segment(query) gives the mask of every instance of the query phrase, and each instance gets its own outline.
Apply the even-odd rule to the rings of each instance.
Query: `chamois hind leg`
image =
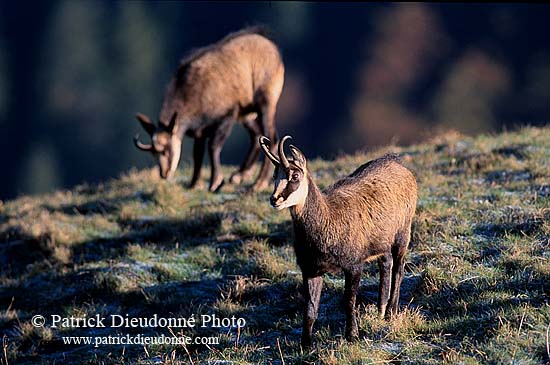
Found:
[[[214,192],[219,190],[223,184],[223,177],[220,170],[221,170],[220,154],[226,139],[230,133],[234,123],[234,119],[232,117],[224,118],[217,129],[213,132],[213,136],[209,140],[209,146],[208,144],[211,166],[211,177],[209,191]]]
[[[273,154],[277,155],[276,149],[277,145],[277,137],[274,124],[274,120],[276,104],[267,100],[261,108],[260,118],[261,120],[260,128],[262,133],[270,139],[271,143],[270,149]],[[271,164],[267,158],[264,158],[262,164],[258,177],[252,187],[252,191],[258,191],[267,187],[268,183],[269,175],[271,171]]]
[[[400,288],[403,278],[405,257],[410,239],[410,228],[400,231],[396,236],[394,245],[392,248],[393,263],[392,278],[391,292],[388,306],[386,310],[386,318],[390,318],[397,314],[399,305]]]
[[[263,89],[263,90],[255,95],[255,101],[259,107],[261,114],[261,125],[260,123],[261,132],[271,140],[271,144],[270,148],[272,153],[276,155],[275,151],[277,144],[277,137],[275,127],[275,115],[277,103],[281,94],[284,82],[284,67],[281,63],[270,81]],[[267,158],[264,158],[260,172],[255,182],[252,187],[253,191],[261,190],[267,187],[270,173],[272,168],[270,163]]]
[[[358,289],[360,282],[363,266],[361,265],[345,272],[345,290],[344,294],[346,318],[346,326],[345,335],[347,340],[350,341],[358,337],[358,329],[356,311],[356,298]]]
[[[380,317],[384,317],[386,310],[390,293],[391,285],[391,276],[393,263],[392,256],[390,251],[379,258],[378,262],[380,274],[380,279],[378,295],[378,310]]]
[[[250,146],[246,156],[238,171],[237,171],[231,175],[230,182],[234,184],[240,184],[251,176],[253,166],[255,161],[257,161],[260,153],[260,148],[258,139],[261,134],[261,130],[258,124],[257,119],[261,117],[259,115],[256,119],[252,120],[246,120],[242,123],[249,133],[250,141]]]
[[[302,347],[306,348],[311,346],[312,340],[312,330],[314,322],[317,318],[323,282],[322,276],[309,278],[303,273],[304,295],[306,303],[303,320],[303,327],[301,339]]]

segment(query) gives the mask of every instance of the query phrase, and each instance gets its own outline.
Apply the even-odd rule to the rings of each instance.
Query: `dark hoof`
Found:
[[[390,310],[389,307],[386,311],[385,316],[384,314],[384,319],[389,321],[390,320],[391,320],[397,316],[397,310]]]
[[[218,184],[210,186],[209,191],[215,193],[219,192],[225,183],[225,181],[226,180],[222,179],[221,180]]]
[[[357,327],[350,329],[346,329],[346,333],[345,337],[347,341],[352,342],[357,340],[359,336],[358,335],[358,328]]]
[[[231,184],[235,184],[236,185],[240,184],[243,180],[242,175],[239,173],[233,173],[235,174],[231,175],[230,180],[229,180]]]
[[[188,183],[186,186],[189,189],[199,189],[204,187],[204,183],[202,181],[198,180],[197,181]]]
[[[243,183],[248,180],[252,177],[252,170],[248,169],[250,170],[241,171],[237,171],[232,174],[229,181],[232,184],[238,185]]]
[[[312,342],[311,337],[302,335],[301,340],[301,345],[303,349],[310,349],[312,346]]]
[[[347,334],[346,337],[345,337],[348,342],[353,342],[357,341],[359,337],[358,334],[354,333],[356,334]]]

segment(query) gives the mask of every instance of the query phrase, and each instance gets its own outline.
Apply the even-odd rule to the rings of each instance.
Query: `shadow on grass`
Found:
[[[268,223],[268,230],[269,234],[265,236],[257,236],[257,238],[263,239],[267,239],[269,244],[273,246],[278,247],[286,245],[293,245],[293,229],[292,222],[289,220],[278,223]]]
[[[37,235],[27,231],[21,225],[17,224],[8,227],[0,233],[0,264],[3,268],[3,273],[13,276],[21,275],[29,266],[39,262],[51,260],[55,249],[58,245],[51,234],[45,233]],[[144,202],[152,199],[152,195],[139,192],[133,194],[117,196],[112,198],[91,200],[81,204],[71,204],[56,206],[49,204],[43,204],[35,209],[54,213],[58,212],[68,216],[75,215],[100,214],[106,215],[118,213],[121,203],[139,200]],[[107,239],[100,239],[82,243],[81,246],[95,246],[99,252],[103,248],[108,248],[110,251],[135,236],[139,237],[140,233],[135,231],[122,237],[114,237]],[[0,215],[0,221],[6,221],[17,216]],[[74,249],[73,254],[79,254],[78,249]],[[54,258],[52,264],[56,263]]]
[[[103,198],[93,199],[81,204],[68,204],[57,206],[46,204],[42,205],[42,207],[51,213],[58,212],[68,215],[109,214],[114,214],[118,213],[120,208],[124,203],[133,202],[141,202],[145,203],[153,200],[153,194],[141,192],[136,192],[136,193],[124,195],[120,195],[110,198]]]
[[[525,213],[520,211],[521,212],[510,212],[505,222],[492,223],[494,222],[477,224],[473,231],[476,234],[491,238],[498,237],[505,237],[509,235],[530,236],[535,236],[541,232],[545,223],[550,220],[550,211],[546,211],[542,213],[538,214]]]
[[[473,338],[483,343],[499,333],[495,330],[499,324],[498,317],[517,308],[522,304],[526,303],[535,308],[540,308],[547,305],[547,299],[550,292],[550,275],[538,271],[527,272],[524,265],[519,265],[515,268],[510,268],[504,277],[510,278],[506,281],[500,281],[496,284],[483,281],[479,282],[475,280],[463,282],[456,287],[446,286],[435,293],[425,296],[416,303],[429,311],[430,316],[441,321],[441,325],[436,329],[437,333],[441,332],[452,334],[454,340],[462,341],[466,337]]]
[[[50,235],[46,234],[35,236],[25,233],[21,227],[17,226],[12,228],[9,232],[2,232],[0,235],[8,236],[12,239],[0,244],[0,264],[3,274],[13,276],[17,276],[21,274],[26,270],[28,266],[40,261],[47,260],[52,254],[52,239]]]
[[[14,232],[18,243],[0,252],[2,259],[10,262],[11,266],[6,274],[18,279],[6,283],[0,287],[0,307],[5,308],[12,306],[19,312],[20,318],[0,320],[0,330],[16,338],[18,358],[22,363],[35,361],[43,356],[59,356],[60,352],[73,351],[75,347],[62,344],[56,330],[53,339],[21,334],[20,323],[28,322],[35,313],[47,316],[54,314],[83,316],[81,310],[89,310],[89,315],[128,314],[134,317],[149,317],[155,314],[165,317],[187,317],[193,314],[218,311],[215,302],[223,298],[224,288],[233,283],[236,273],[246,275],[247,270],[263,277],[262,269],[255,261],[249,262],[245,257],[229,259],[219,270],[221,277],[212,279],[207,275],[200,280],[161,281],[153,267],[147,263],[126,260],[129,245],[137,243],[173,249],[176,243],[181,247],[196,247],[202,245],[219,245],[221,251],[235,250],[243,244],[242,240],[226,243],[216,243],[216,236],[220,235],[223,213],[214,212],[179,220],[151,217],[123,220],[118,222],[126,234],[104,239],[96,239],[64,246],[69,250],[71,258],[67,264],[55,261],[51,246],[55,246],[50,237],[34,237],[21,231]],[[265,328],[271,328],[280,316],[288,316],[295,312],[297,300],[288,302],[288,291],[299,292],[288,283],[281,281],[267,281],[258,286],[254,285],[237,300],[238,307],[232,313],[238,316],[245,316],[253,333],[265,333]],[[265,237],[273,246],[283,245],[286,241],[287,223],[272,225],[275,234]],[[69,329],[63,335],[86,336],[92,333],[87,329]],[[83,206],[71,207],[65,206],[60,209],[83,213]],[[201,330],[200,335],[220,335],[220,330]],[[192,352],[208,350],[203,346],[192,347],[186,349]],[[100,331],[93,332],[93,336],[102,335]],[[85,355],[92,351],[89,345]],[[139,331],[144,334],[156,331]],[[95,208],[88,211],[96,213]]]
[[[106,318],[106,328],[70,328],[59,332],[52,337],[43,338],[31,335],[23,336],[17,344],[18,363],[33,363],[38,360],[53,360],[62,355],[64,363],[78,363],[84,359],[89,359],[90,354],[96,353],[102,356],[109,353],[123,351],[123,346],[105,346],[95,349],[92,344],[83,346],[64,344],[60,336],[86,336],[101,337],[121,335],[140,336],[171,336],[170,329],[161,327],[113,328],[109,326],[111,315],[119,315],[132,318],[152,318],[156,315],[160,318],[190,318],[192,314],[196,317],[203,313],[208,313],[208,309],[219,297],[219,289],[223,284],[222,279],[162,283],[125,292],[117,292],[106,282],[96,280],[98,274],[103,272],[99,269],[48,278],[48,284],[38,283],[28,283],[18,288],[15,300],[18,310],[26,308],[30,315],[40,314],[49,320],[52,315],[83,317],[83,313],[78,311],[86,308],[88,317],[99,315]],[[204,336],[215,335],[214,331],[209,330],[182,328],[186,336]],[[125,346],[126,357],[130,359],[143,354],[143,346]],[[4,332],[10,337],[18,337],[18,321],[12,321],[1,327],[7,328]],[[207,350],[204,346],[191,346],[187,347],[187,351],[196,352]],[[20,300],[32,296],[34,302]],[[185,354],[179,345],[181,356]],[[28,317],[20,320],[27,321]]]
[[[154,218],[145,217],[141,219],[119,221],[119,225],[128,233],[121,235],[103,239],[98,239],[62,246],[67,248],[72,262],[76,264],[118,259],[127,254],[127,246],[132,243],[153,243],[160,246],[172,245],[177,242],[182,246],[186,247],[197,245],[219,232],[221,224],[222,215],[218,213],[210,213],[205,215],[180,220],[176,219]],[[8,232],[3,232],[4,237],[10,236],[10,240],[0,245],[0,263],[4,268],[3,273],[16,276],[26,271],[29,266],[38,262],[49,261],[48,265],[57,264],[54,252],[57,246],[51,235],[45,234],[34,236],[26,232],[17,225]]]
[[[5,308],[13,302],[13,307],[17,309],[21,317],[17,319],[0,321],[0,330],[14,338],[21,337],[20,341],[14,340],[17,345],[18,360],[22,363],[35,361],[54,353],[71,352],[76,348],[72,345],[64,345],[60,341],[61,332],[56,332],[53,338],[42,338],[30,335],[20,336],[19,323],[29,321],[31,316],[39,313],[49,319],[52,314],[83,316],[83,310],[89,317],[99,313],[103,316],[116,314],[150,318],[155,314],[163,318],[175,317],[188,318],[192,315],[210,314],[215,313],[223,316],[215,302],[223,299],[224,288],[233,284],[234,277],[227,275],[220,278],[180,281],[159,282],[147,285],[147,280],[138,281],[137,287],[129,289],[119,287],[116,280],[121,276],[141,275],[148,269],[134,266],[127,267],[116,265],[109,267],[78,269],[65,274],[45,273],[22,279],[17,284],[3,286],[0,295],[1,306]],[[253,286],[237,301],[238,307],[229,314],[245,318],[252,333],[263,333],[265,328],[271,328],[278,318],[293,311],[287,302],[287,284],[279,282],[265,282],[260,286]],[[170,332],[165,328],[135,329],[124,330],[83,328],[63,330],[62,336],[108,336],[120,332],[124,333],[148,335],[163,334],[170,337]],[[196,328],[191,330],[183,329],[186,336],[218,336],[228,329],[212,328]],[[188,346],[186,350],[195,353],[209,350],[204,346]],[[116,351],[117,346],[105,346],[98,353]],[[88,356],[91,351],[96,351],[90,346],[83,350]],[[175,347],[184,356],[183,348]],[[128,356],[134,351],[129,347]],[[135,353],[143,354],[142,349]],[[241,262],[242,266],[249,263]]]
[[[222,218],[222,214],[217,212],[181,219],[150,217],[144,217],[137,219],[130,219],[118,221],[121,228],[128,232],[122,236],[107,239],[93,240],[72,246],[72,255],[76,262],[89,262],[120,258],[127,255],[127,246],[132,243],[150,243],[161,247],[165,246],[173,249],[175,242],[181,247],[194,247],[209,240],[220,231]]]

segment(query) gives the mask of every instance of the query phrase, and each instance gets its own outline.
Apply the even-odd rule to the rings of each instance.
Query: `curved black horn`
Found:
[[[269,145],[271,144],[271,142],[268,138],[264,136],[260,136],[259,141],[260,145],[262,148],[267,157],[275,164],[280,164],[280,160],[274,155],[271,153]]]
[[[134,143],[137,148],[144,151],[151,151],[153,147],[151,146],[153,145],[148,145],[144,144],[139,141],[139,134],[136,134],[134,137]]]
[[[284,149],[284,145],[285,141],[292,138],[291,136],[287,135],[281,139],[281,140],[278,147],[278,151],[279,157],[282,163],[285,168],[289,168],[290,165],[289,164],[287,157],[285,156]]]

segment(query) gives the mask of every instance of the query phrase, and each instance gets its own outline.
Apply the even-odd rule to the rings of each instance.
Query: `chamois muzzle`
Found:
[[[271,195],[270,199],[270,203],[272,207],[276,207],[276,203],[279,198],[280,197],[276,197],[273,195]]]

